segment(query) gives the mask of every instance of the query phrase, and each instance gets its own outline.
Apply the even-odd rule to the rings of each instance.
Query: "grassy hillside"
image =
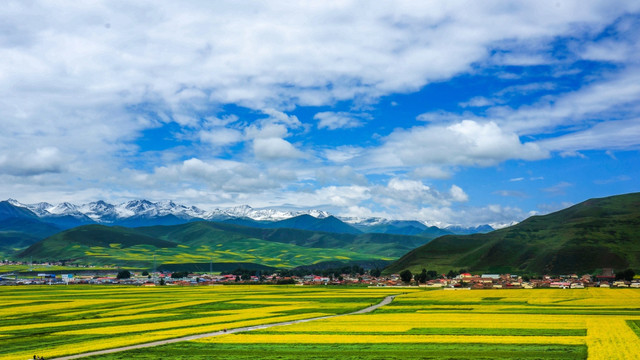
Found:
[[[125,266],[152,266],[155,257],[156,264],[191,264],[228,263],[249,263],[275,267],[292,267],[330,261],[348,262],[353,261],[392,260],[425,242],[425,238],[382,234],[363,234],[359,235],[316,232],[292,229],[265,229],[244,227],[237,225],[203,221],[171,226],[157,226],[132,229],[128,228],[91,225],[76,228],[59,233],[33,245],[19,254],[19,258],[32,258],[36,260],[69,260],[73,262],[101,265],[110,264]]]
[[[0,203],[0,256],[4,257],[8,257],[48,236],[50,236],[60,231],[60,228],[52,224],[41,221],[34,213],[27,209],[14,206],[5,200]]]
[[[240,225],[249,227],[270,229],[283,228],[333,233],[360,234],[363,232],[354,227],[332,216],[324,218],[318,218],[305,214],[291,218],[278,221],[258,221],[247,218],[237,218],[224,220],[223,223]]]
[[[445,271],[452,269],[466,268],[472,271],[551,274],[576,273],[590,273],[604,267],[619,269],[631,268],[640,269],[640,193],[629,194],[589,200],[561,211],[542,216],[534,216],[514,226],[484,234],[477,234],[462,236],[443,236],[408,253],[384,271],[389,272],[396,272],[406,269],[417,271],[423,268]]]
[[[10,231],[0,231],[0,254],[3,258],[8,257],[21,250],[41,240],[41,238],[26,234],[22,232]]]

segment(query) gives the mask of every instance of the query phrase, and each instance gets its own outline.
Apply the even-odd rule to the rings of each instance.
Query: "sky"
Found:
[[[69,201],[76,204],[102,200],[115,203],[134,199],[169,200],[210,210],[247,204],[255,208],[320,209],[339,216],[421,220],[431,224],[503,226],[536,214],[546,214],[592,198],[640,191],[640,5],[638,1],[243,1],[5,1],[0,16],[0,199],[14,198],[24,203]]]

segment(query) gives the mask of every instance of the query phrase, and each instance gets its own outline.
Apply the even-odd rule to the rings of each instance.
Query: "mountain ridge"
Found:
[[[154,202],[143,199],[133,200],[113,205],[102,200],[78,205],[67,202],[56,204],[42,202],[31,204],[24,204],[12,198],[4,201],[16,207],[29,210],[40,219],[57,225],[65,229],[90,224],[100,224],[133,227],[159,225],[172,225],[200,220],[217,221],[225,221],[230,220],[239,223],[244,220],[248,224],[255,222],[262,222],[259,227],[269,227],[263,224],[270,222],[279,222],[306,215],[319,219],[334,218],[349,226],[339,225],[349,233],[365,232],[366,233],[377,232],[393,234],[418,235],[422,232],[431,229],[432,234],[434,225],[425,221],[413,220],[393,220],[381,218],[358,218],[334,216],[326,211],[313,209],[293,211],[272,209],[255,209],[246,204],[228,208],[206,211],[194,206],[186,206],[170,201],[162,201]],[[485,232],[492,228],[488,225],[468,227],[455,225],[437,228],[453,234],[466,233]]]
[[[445,272],[449,270],[466,269],[470,271],[497,273],[526,273],[547,274],[592,273],[598,269],[609,268],[623,270],[629,267],[640,270],[640,193],[632,193],[588,200],[568,208],[547,215],[533,216],[513,226],[484,234],[460,235],[449,235],[440,237],[411,251],[385,269],[386,272],[398,272],[404,270],[419,271],[423,268],[432,269]]]

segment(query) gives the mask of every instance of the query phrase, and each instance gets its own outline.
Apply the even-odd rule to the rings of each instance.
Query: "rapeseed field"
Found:
[[[154,287],[147,288],[120,286],[70,286],[57,286],[0,287],[0,360],[28,359],[35,354],[48,358],[93,351],[242,327],[318,317],[355,311],[379,301],[395,290],[357,288],[336,290],[319,287],[252,286]]]
[[[306,322],[210,337],[149,348],[89,357],[95,359],[344,359],[640,359],[640,289],[580,289],[482,290],[458,291],[376,288],[242,286],[167,288],[103,287],[95,286],[43,287],[1,289],[0,295],[5,304],[0,324],[0,359],[26,359],[36,353],[48,358],[243,327],[351,313],[378,302],[388,295],[397,295],[393,302],[370,313],[325,318]]]

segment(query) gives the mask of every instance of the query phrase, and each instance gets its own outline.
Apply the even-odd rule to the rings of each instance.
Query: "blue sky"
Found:
[[[391,2],[332,1],[326,2],[187,2],[9,2],[0,18],[0,197],[27,202],[87,202],[102,199],[113,202],[135,199],[170,200],[207,209],[247,204],[255,208],[322,209],[341,216],[416,219],[432,224],[506,225],[534,214],[545,214],[590,198],[640,191],[640,4],[636,2],[581,1]]]

